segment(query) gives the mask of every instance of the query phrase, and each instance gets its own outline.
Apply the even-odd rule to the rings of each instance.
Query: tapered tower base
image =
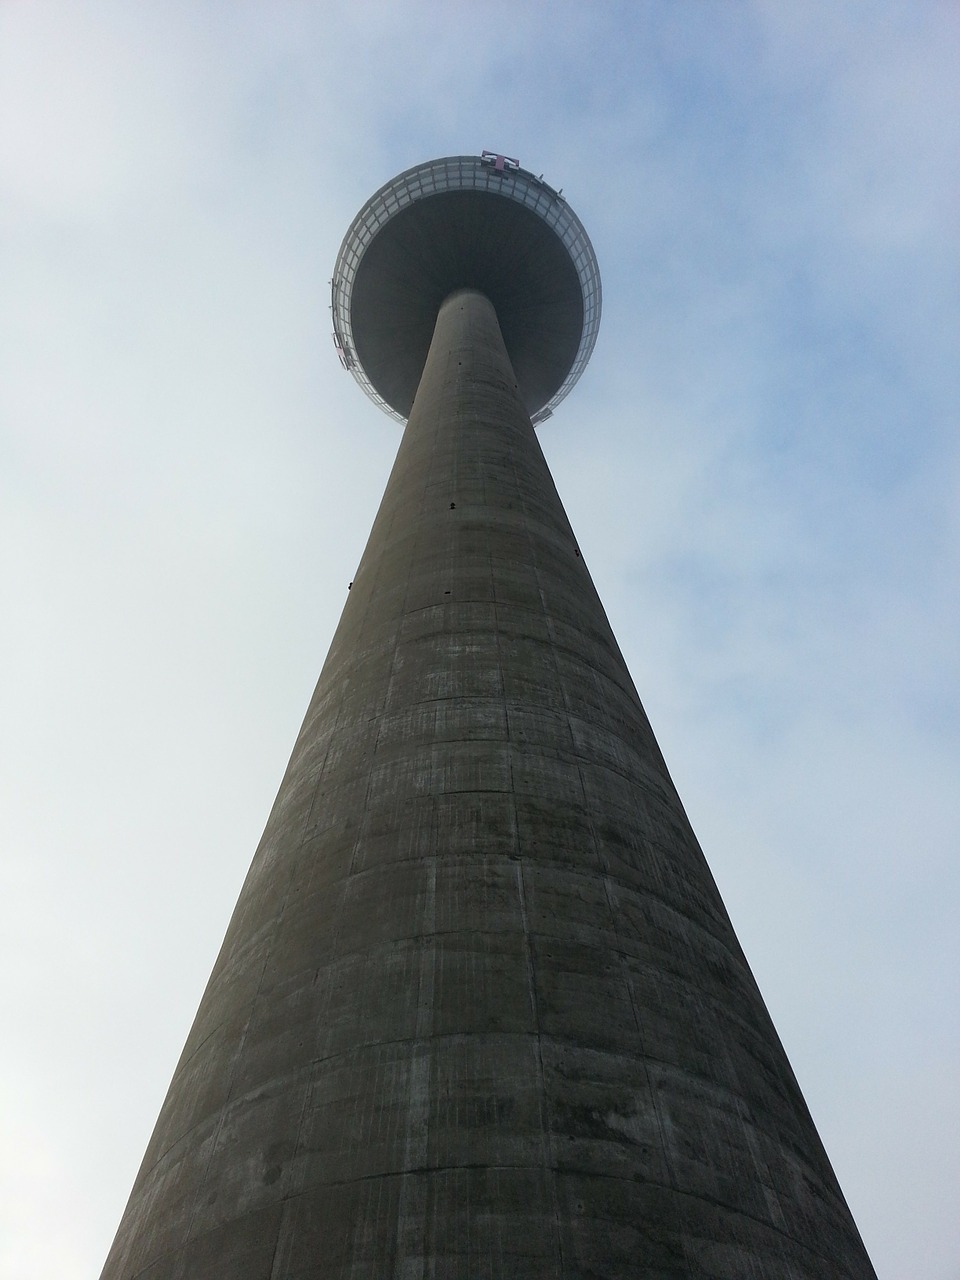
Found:
[[[874,1274],[669,776],[544,463],[489,301],[466,290],[444,302],[399,455],[325,666],[103,1275],[110,1280],[319,1280],[328,1278],[685,1277],[866,1280]]]

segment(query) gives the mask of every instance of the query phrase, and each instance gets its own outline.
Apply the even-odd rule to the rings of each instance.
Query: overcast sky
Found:
[[[0,6],[0,804],[0,1027],[0,1274],[4,1280],[87,1280],[99,1272],[330,641],[400,437],[339,366],[330,336],[328,282],[340,240],[357,208],[397,171],[437,156],[496,148],[563,189],[593,238],[604,281],[604,317],[592,365],[540,435],[560,492],[670,765],[881,1280],[960,1279],[960,783],[960,483],[960,8],[924,0],[652,0],[646,3],[243,3],[7,2]]]

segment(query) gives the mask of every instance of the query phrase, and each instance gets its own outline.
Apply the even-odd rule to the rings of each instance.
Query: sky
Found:
[[[401,432],[340,369],[331,338],[328,283],[341,238],[359,206],[398,171],[440,155],[499,150],[562,189],[590,232],[603,274],[604,316],[591,366],[539,435],[582,551],[881,1280],[960,1280],[960,785],[960,299],[960,9],[951,2],[712,0],[248,3],[6,0],[0,7],[0,466],[0,1272],[1,1280],[84,1280],[99,1273],[343,605]]]

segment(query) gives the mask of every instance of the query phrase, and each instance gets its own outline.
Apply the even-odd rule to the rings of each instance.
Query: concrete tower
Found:
[[[392,475],[285,776],[147,1151],[104,1273],[111,1280],[500,1280],[504,1277],[864,1280],[875,1275],[671,780],[559,500],[531,423],[549,413],[581,374],[597,335],[601,285],[585,230],[558,192],[502,156],[444,158],[409,170],[380,190],[355,219],[339,253],[332,287],[339,355],[375,401],[407,422]]]

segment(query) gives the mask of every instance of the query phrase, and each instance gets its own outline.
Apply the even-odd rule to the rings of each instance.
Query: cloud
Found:
[[[398,438],[334,361],[325,289],[340,237],[359,204],[395,171],[432,155],[501,145],[564,188],[593,236],[604,273],[605,317],[596,354],[575,395],[540,433],[560,490],[670,764],[881,1274],[948,1279],[958,1256],[945,1203],[960,1181],[948,1118],[956,1113],[955,989],[958,529],[956,298],[957,18],[946,5],[877,5],[869,17],[830,4],[677,5],[592,5],[231,6],[19,5],[0,10],[0,217],[5,285],[0,305],[0,568],[10,609],[0,683],[3,771],[5,1009],[16,1040],[0,1075],[17,1184],[7,1194],[4,1268],[21,1278],[91,1274],[107,1247],[369,529]],[[56,1241],[42,1228],[52,1205],[62,1226]]]

